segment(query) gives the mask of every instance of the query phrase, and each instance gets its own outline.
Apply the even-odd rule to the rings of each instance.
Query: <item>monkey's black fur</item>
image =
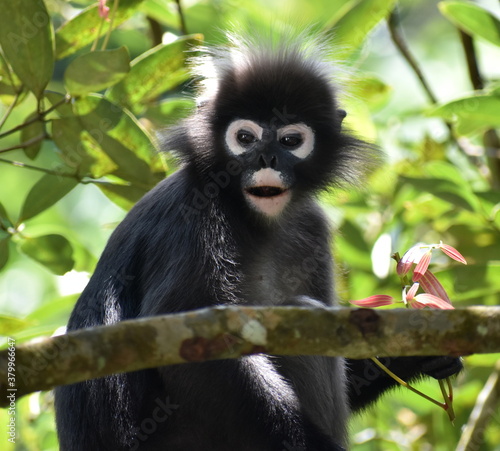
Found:
[[[225,304],[334,306],[329,227],[314,199],[315,192],[354,178],[378,156],[373,148],[340,130],[344,112],[338,109],[328,66],[321,58],[322,46],[302,48],[298,43],[266,49],[253,43],[213,50],[200,63],[205,70],[210,59],[216,72],[210,76],[195,114],[171,132],[167,147],[178,151],[184,166],[141,199],[112,235],[92,278],[75,306],[67,330],[114,323],[121,320]],[[258,355],[232,360],[182,365],[113,376],[57,388],[55,396],[58,432],[62,451],[164,450],[173,451],[217,451],[340,450],[347,446],[346,425],[349,413],[363,408],[393,384],[393,380],[371,368],[370,361],[348,361],[338,358],[316,357],[273,357]],[[411,379],[427,374],[443,378],[461,369],[458,359],[436,358],[393,358],[385,363],[402,378]],[[246,121],[234,135],[227,131],[234,120]],[[315,144],[308,155],[306,143]]]

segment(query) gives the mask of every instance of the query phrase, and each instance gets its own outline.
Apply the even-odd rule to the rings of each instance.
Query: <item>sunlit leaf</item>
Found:
[[[491,13],[480,6],[474,4],[469,2],[457,1],[444,1],[437,4],[443,15],[451,21],[455,25],[469,34],[481,37],[500,47],[500,20]]]
[[[177,86],[189,78],[189,74],[185,66],[186,50],[195,45],[200,45],[202,35],[192,35],[183,37],[170,44],[157,46],[132,61],[130,73],[118,84],[111,88],[106,96],[112,101],[128,107],[137,112],[140,108],[140,104],[145,104],[155,99],[161,94]]]
[[[63,236],[55,234],[51,234],[38,237],[30,238],[24,238],[20,243],[20,250],[30,257],[43,265],[56,274],[62,275],[71,270],[74,264],[72,247],[69,241]]]
[[[77,57],[69,64],[64,74],[64,82],[67,92],[73,96],[81,96],[93,92],[97,92],[114,85],[124,78],[130,69],[129,64],[130,60],[127,48],[125,46],[118,49],[97,51],[86,53]]]
[[[70,20],[66,22],[56,31],[55,38],[57,59],[65,58],[85,46],[93,42],[97,36],[97,31],[102,20],[103,20],[99,15],[97,2],[95,3]],[[128,19],[135,13],[142,0],[121,0],[115,15],[112,26],[115,28]],[[100,31],[100,36],[103,36],[109,29],[109,22],[104,20],[103,25]]]
[[[104,151],[90,133],[86,131],[80,121],[78,117],[62,117],[64,118],[52,120],[52,135],[55,143],[61,151],[61,156],[65,164],[70,167],[77,169],[77,172],[80,177],[87,176],[94,178],[99,178],[107,174],[114,172],[118,167]]]
[[[396,0],[364,0],[353,4],[353,8],[347,10],[341,18],[335,18],[335,23],[329,24],[333,31],[333,36],[334,42],[340,43],[342,47],[339,52],[343,57],[347,56],[359,47],[373,28],[382,20],[387,17],[394,7]]]
[[[43,0],[23,0],[21,5],[17,2],[9,0],[0,0],[0,44],[7,60],[24,85],[34,93],[36,97],[41,98],[43,91],[52,77],[54,62],[54,48],[52,23]]]
[[[441,105],[429,112],[430,116],[438,116],[448,120],[457,122],[458,131],[461,135],[465,135],[477,132],[488,128],[492,128],[500,126],[500,97],[493,95],[477,95],[454,100],[445,104]]]
[[[28,194],[23,205],[20,216],[19,222],[22,222],[35,216],[49,208],[73,189],[78,184],[77,180],[72,178],[55,176],[50,174],[45,174],[41,179],[37,181]]]
[[[96,184],[109,199],[117,205],[126,210],[130,210],[140,198],[146,194],[147,190],[131,185],[122,185],[110,183],[98,183]]]
[[[155,185],[156,181],[150,168],[156,148],[156,143],[133,116],[129,112],[99,95],[80,97],[73,104],[74,112],[85,129],[113,161],[117,164],[118,168],[115,174],[122,178],[143,186],[146,190]]]
[[[421,178],[400,176],[400,181],[403,183],[407,183],[413,185],[417,190],[430,193],[454,205],[473,212],[477,210],[478,206],[477,200],[470,190],[458,181],[456,183],[450,180],[435,178]]]

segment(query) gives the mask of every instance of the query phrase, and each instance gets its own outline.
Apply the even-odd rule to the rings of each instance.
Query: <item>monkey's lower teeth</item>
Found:
[[[273,197],[282,194],[285,190],[281,188],[277,187],[265,186],[263,187],[258,187],[250,188],[246,191],[250,194],[259,197]]]

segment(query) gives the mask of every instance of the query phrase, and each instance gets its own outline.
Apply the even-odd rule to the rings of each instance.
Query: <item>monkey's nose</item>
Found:
[[[275,169],[277,164],[277,158],[275,155],[269,156],[267,156],[263,154],[262,153],[259,157],[259,164],[262,169],[266,168],[270,168]]]

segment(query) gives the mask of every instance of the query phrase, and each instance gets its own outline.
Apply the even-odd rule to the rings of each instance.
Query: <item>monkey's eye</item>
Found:
[[[299,134],[292,134],[288,135],[282,136],[279,142],[283,145],[287,147],[295,147],[300,145],[303,141],[302,136]]]
[[[246,146],[256,142],[256,137],[251,133],[247,131],[243,130],[239,130],[237,133],[237,138],[238,142],[244,146]]]

